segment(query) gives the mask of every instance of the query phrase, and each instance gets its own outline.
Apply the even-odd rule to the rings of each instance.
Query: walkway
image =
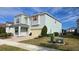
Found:
[[[26,50],[35,51],[57,51],[59,50],[49,48],[37,46],[36,45],[28,44],[21,43],[8,40],[5,39],[5,40],[0,39],[0,44],[6,44],[7,45],[16,47],[21,48]]]

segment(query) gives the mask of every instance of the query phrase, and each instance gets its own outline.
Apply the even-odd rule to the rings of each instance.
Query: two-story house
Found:
[[[6,28],[6,32],[9,33],[13,33],[14,36],[29,36],[34,38],[40,35],[41,35],[41,31],[44,26],[48,27],[47,28],[47,34],[54,33],[55,32],[62,33],[62,26],[61,22],[56,19],[56,18],[51,15],[47,13],[37,13],[39,14],[35,14],[31,16],[30,16],[23,14],[22,14],[15,16],[14,21],[14,25],[10,26],[7,26]]]

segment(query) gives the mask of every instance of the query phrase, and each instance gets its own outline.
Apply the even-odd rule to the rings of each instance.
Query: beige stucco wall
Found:
[[[28,37],[30,38],[28,39],[38,38],[36,37],[40,36],[41,32],[41,29],[31,29],[32,35]]]

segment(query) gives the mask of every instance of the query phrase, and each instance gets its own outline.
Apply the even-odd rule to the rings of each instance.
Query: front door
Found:
[[[18,27],[15,27],[15,35],[18,36],[19,35],[18,32]]]

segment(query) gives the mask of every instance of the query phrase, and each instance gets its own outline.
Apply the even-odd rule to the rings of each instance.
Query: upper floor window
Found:
[[[34,21],[38,20],[38,16],[33,16],[33,21]]]
[[[16,19],[16,23],[19,23],[19,19]]]

